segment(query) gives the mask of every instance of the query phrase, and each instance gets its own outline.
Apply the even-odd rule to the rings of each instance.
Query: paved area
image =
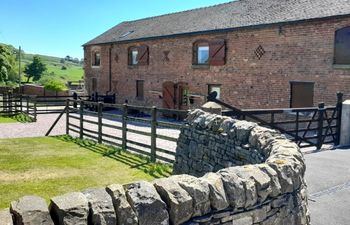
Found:
[[[309,203],[311,214],[311,220],[313,225],[346,225],[350,224],[350,149],[338,149],[336,150],[319,152],[305,155],[307,168],[306,175],[306,181],[308,185],[309,199]]]

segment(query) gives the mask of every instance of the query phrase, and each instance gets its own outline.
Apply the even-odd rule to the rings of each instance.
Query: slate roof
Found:
[[[350,0],[239,0],[235,1],[203,8],[169,14],[132,21],[123,22],[114,27],[85,44],[87,45],[128,41],[151,38],[165,37],[175,35],[231,29],[253,26],[313,19],[345,15],[350,15]]]

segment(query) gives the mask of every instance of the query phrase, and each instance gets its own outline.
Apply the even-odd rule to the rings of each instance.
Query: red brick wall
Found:
[[[85,68],[85,77],[88,90],[91,86],[91,77],[98,77],[98,91],[103,93],[109,90],[109,48],[112,47],[112,91],[117,93],[118,101],[123,102],[126,98],[130,103],[161,106],[162,101],[154,91],[162,92],[162,83],[166,81],[184,81],[190,84],[190,93],[204,96],[197,104],[203,103],[207,94],[207,84],[221,84],[221,99],[240,108],[257,108],[290,107],[290,81],[315,81],[314,94],[314,105],[322,101],[328,104],[334,104],[336,100],[336,91],[343,91],[346,98],[350,98],[350,70],[333,68],[334,35],[336,30],[346,26],[350,26],[350,18],[334,19],[285,25],[282,26],[282,34],[278,25],[256,29],[243,29],[227,33],[170,38],[131,43],[95,46],[89,46],[85,48],[86,63]],[[192,69],[192,43],[199,39],[205,39],[209,40],[216,37],[225,38],[227,42],[227,61],[225,66],[212,66],[207,69]],[[150,53],[149,66],[128,67],[128,46],[148,44]],[[101,48],[101,66],[97,68],[91,68],[91,48]],[[136,99],[136,80],[145,80],[145,101],[140,101]],[[260,44],[266,52],[260,60],[255,55],[254,51]],[[170,51],[169,57],[170,61],[164,61],[164,51]]]

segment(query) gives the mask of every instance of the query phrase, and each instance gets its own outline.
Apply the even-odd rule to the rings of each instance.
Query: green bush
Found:
[[[67,90],[67,88],[64,82],[63,81],[55,80],[51,80],[44,84],[44,88],[48,90],[59,91]]]

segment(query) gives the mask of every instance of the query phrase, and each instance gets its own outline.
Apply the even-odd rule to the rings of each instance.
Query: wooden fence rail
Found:
[[[174,160],[177,135],[167,135],[167,132],[160,132],[164,129],[169,129],[178,133],[182,125],[183,121],[172,122],[161,120],[160,117],[163,113],[171,113],[179,117],[183,118],[187,115],[188,111],[182,110],[172,110],[153,107],[143,107],[124,104],[110,104],[99,102],[92,102],[67,99],[65,104],[66,122],[66,134],[75,133],[80,139],[87,138],[92,139],[100,143],[104,143],[119,147],[123,149],[150,157],[151,162],[155,162],[158,160],[172,163]],[[143,113],[144,117],[138,117],[135,113],[135,109]],[[139,140],[131,137],[132,136],[143,137]],[[174,149],[167,149],[168,145],[173,145]],[[157,142],[161,140],[165,142],[161,145]],[[112,114],[109,110],[114,110]],[[135,127],[130,126],[135,124]],[[164,143],[167,143],[165,147]],[[61,114],[58,119],[62,116]]]

